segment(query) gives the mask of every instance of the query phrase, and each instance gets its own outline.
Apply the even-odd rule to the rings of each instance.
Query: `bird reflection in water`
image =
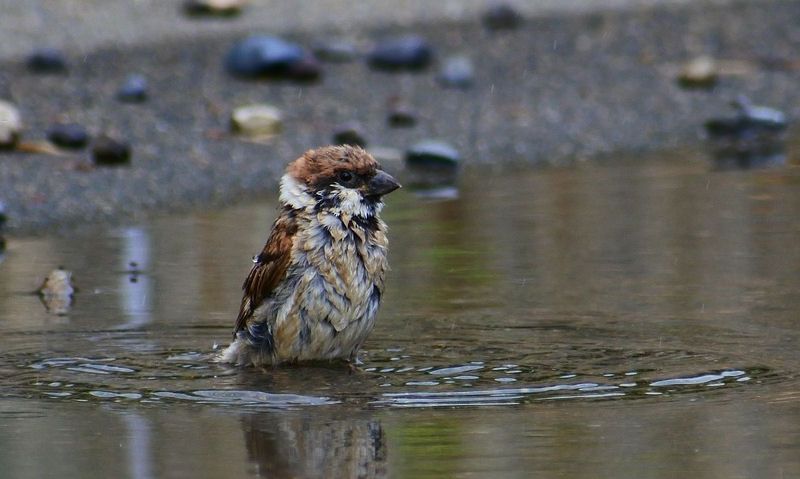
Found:
[[[249,460],[255,465],[257,477],[269,478],[284,477],[343,477],[364,478],[387,477],[385,433],[380,423],[374,419],[360,418],[337,419],[328,415],[302,413],[270,412],[242,416],[242,424]]]

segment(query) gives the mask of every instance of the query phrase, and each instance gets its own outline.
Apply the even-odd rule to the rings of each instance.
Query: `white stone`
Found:
[[[21,116],[18,109],[12,104],[6,101],[0,100],[0,148],[4,148],[14,147],[19,138],[22,127],[22,123]]]
[[[231,125],[234,131],[247,136],[256,137],[263,137],[277,135],[282,129],[282,112],[278,109],[272,106],[263,104],[254,104],[236,108],[233,112],[231,118]]]

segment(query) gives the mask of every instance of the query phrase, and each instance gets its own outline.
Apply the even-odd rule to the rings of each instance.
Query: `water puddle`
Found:
[[[318,471],[323,457],[334,462],[348,458],[344,476],[382,475],[391,470],[396,477],[450,477],[490,468],[516,478],[542,462],[568,470],[574,456],[586,464],[607,464],[596,458],[628,458],[639,472],[692,458],[702,465],[680,469],[695,472],[720,458],[758,471],[761,458],[782,457],[787,471],[798,471],[782,444],[797,444],[798,400],[800,281],[800,171],[791,164],[767,170],[717,171],[704,157],[610,160],[564,168],[490,176],[467,172],[455,197],[433,201],[402,191],[392,196],[384,213],[391,228],[391,271],[377,327],[364,347],[360,372],[341,364],[242,370],[210,361],[229,340],[251,254],[261,248],[276,207],[266,200],[222,210],[117,227],[88,227],[61,237],[12,238],[0,267],[0,438],[11,444],[38,444],[46,436],[59,446],[15,452],[0,461],[32,472],[45,463],[58,467],[59,477],[75,477],[73,456],[87,462],[116,455],[122,442],[129,459],[116,461],[105,476],[124,475],[145,463],[151,472],[170,466],[156,452],[164,440],[198,467],[182,464],[181,471],[203,475],[224,462],[220,475],[257,478],[264,471]],[[66,315],[50,314],[33,292],[48,272],[60,265],[73,272],[76,298]],[[640,453],[665,437],[674,449],[643,458]],[[105,432],[114,440],[74,441]],[[572,477],[605,475],[591,468]],[[208,451],[231,451],[224,461]],[[723,440],[738,443],[736,456]]]

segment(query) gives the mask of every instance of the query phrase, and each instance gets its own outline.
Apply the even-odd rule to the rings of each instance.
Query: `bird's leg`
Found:
[[[351,374],[357,373],[362,371],[361,367],[364,363],[359,359],[357,351],[349,359],[348,357],[347,363]]]

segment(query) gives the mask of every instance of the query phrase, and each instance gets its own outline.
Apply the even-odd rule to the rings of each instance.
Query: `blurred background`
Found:
[[[800,477],[799,299],[800,159],[796,119],[800,113],[800,2],[793,0],[338,1],[196,0],[0,0],[0,363],[0,475],[11,477],[704,477]],[[277,182],[286,164],[310,148],[333,143],[363,145],[406,187],[387,198],[391,270],[379,321],[363,350],[363,370],[354,374],[335,365],[265,370],[232,369],[209,361],[229,340],[251,256],[262,248],[277,209]]]

